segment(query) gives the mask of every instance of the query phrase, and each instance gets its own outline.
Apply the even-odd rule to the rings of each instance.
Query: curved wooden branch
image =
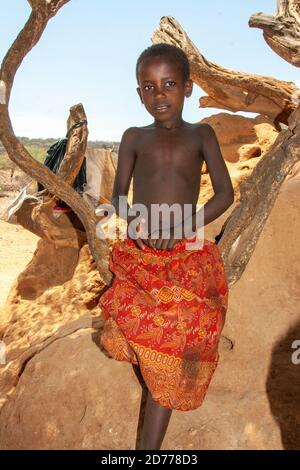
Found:
[[[15,212],[16,222],[27,230],[44,239],[52,243],[57,247],[75,248],[80,249],[87,241],[86,233],[81,230],[77,230],[67,214],[62,213],[57,221],[53,214],[53,199],[46,198],[41,204],[32,199],[26,199],[20,208]]]
[[[2,91],[2,96],[5,95],[5,102],[8,103],[16,71],[17,71],[27,53],[34,47],[39,40],[50,18],[55,15],[62,6],[71,0],[54,0],[50,1],[44,0],[29,0],[32,10],[29,18],[24,27],[19,34],[4,58],[2,63],[0,76]]]
[[[267,43],[274,52],[291,64],[300,67],[300,0],[278,0],[276,16],[271,16],[260,12],[252,15],[249,20],[249,26],[252,27],[262,29],[264,38]]]
[[[71,0],[27,0],[30,5],[33,11],[37,11],[39,13],[43,12],[43,14],[46,14],[49,19],[56,14],[59,9],[65,4]]]
[[[152,35],[152,43],[158,43],[163,42],[173,44],[181,48],[185,51],[189,58],[191,66],[191,74],[192,80],[206,92],[209,96],[200,98],[199,102],[201,107],[212,107],[229,110],[234,112],[239,111],[245,111],[263,114],[270,117],[274,122],[277,128],[281,130],[278,126],[278,121],[287,124],[289,115],[295,110],[297,106],[292,98],[293,94],[298,89],[293,82],[281,81],[271,77],[237,71],[223,67],[206,59],[199,51],[178,22],[173,17],[165,16],[161,18],[159,26]]]
[[[300,159],[300,105],[289,119],[289,126],[287,130],[281,132],[273,145],[256,166],[247,180],[240,184],[240,201],[224,224],[222,237],[219,244],[227,269],[229,285],[233,285],[241,276],[254,250],[262,230],[274,204],[280,188],[284,180],[293,167]]]
[[[49,195],[47,190],[36,193],[32,198],[23,200],[21,207],[13,214],[17,223],[33,233],[53,243],[57,246],[80,248],[87,240],[86,234],[79,225],[77,220],[75,225],[73,214],[59,214],[58,220],[53,213],[53,208],[55,204],[55,198],[51,195]],[[58,172],[59,176],[72,186],[85,156],[85,151],[87,143],[88,132],[86,124],[74,129],[73,129],[69,138],[65,155]],[[86,118],[85,112],[81,103],[70,108],[70,114],[67,125],[68,129],[76,122]],[[34,197],[43,195],[42,202],[38,202]],[[61,168],[64,162],[68,162],[64,165],[62,172]]]
[[[108,266],[109,256],[109,249],[106,243],[99,239],[96,235],[96,225],[98,221],[94,211],[76,192],[70,185],[59,176],[55,175],[47,168],[35,160],[31,156],[14,134],[11,123],[8,108],[11,91],[16,72],[26,55],[39,40],[50,18],[54,16],[61,7],[70,0],[30,0],[29,2],[32,7],[32,11],[28,20],[4,58],[0,72],[0,138],[10,159],[20,167],[23,171],[42,184],[47,190],[66,202],[78,216],[84,225],[90,249],[103,280],[106,284],[110,283],[112,276]]]
[[[72,186],[77,176],[85,157],[85,155],[87,144],[88,132],[87,125],[83,124],[73,130],[68,142],[65,155],[57,173],[58,176],[66,181]],[[83,120],[87,120],[85,112],[82,104],[78,104],[71,107],[67,125],[68,131],[74,124]]]

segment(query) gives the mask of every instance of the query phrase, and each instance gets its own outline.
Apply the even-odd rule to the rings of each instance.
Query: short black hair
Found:
[[[155,57],[164,55],[170,57],[172,60],[177,62],[181,70],[183,79],[184,82],[190,78],[190,64],[187,56],[183,50],[177,46],[165,43],[158,43],[150,46],[143,51],[138,58],[136,65],[136,78],[138,83],[138,70],[139,66],[144,59],[151,57]]]

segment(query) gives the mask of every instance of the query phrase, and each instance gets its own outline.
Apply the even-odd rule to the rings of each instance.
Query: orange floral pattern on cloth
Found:
[[[219,360],[218,347],[222,329],[224,325],[228,302],[228,287],[224,263],[218,245],[204,238],[200,243],[194,237],[188,240],[184,239],[176,243],[171,251],[154,249],[146,246],[144,250],[139,249],[131,239],[118,240],[113,246],[109,264],[110,269],[115,275],[111,286],[102,295],[99,302],[104,318],[104,329],[100,340],[102,345],[111,357],[119,361],[126,361],[139,366],[141,373],[154,401],[167,408],[186,411],[198,408],[202,403]],[[190,249],[191,245],[197,248]]]

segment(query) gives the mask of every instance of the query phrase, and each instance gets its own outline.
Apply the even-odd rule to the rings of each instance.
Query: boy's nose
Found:
[[[157,89],[156,90],[155,96],[158,97],[165,97],[166,95],[165,91],[162,89],[159,88]]]

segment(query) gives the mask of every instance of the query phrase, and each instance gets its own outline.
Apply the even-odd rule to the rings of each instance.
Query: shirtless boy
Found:
[[[128,128],[123,134],[119,149],[118,162],[113,191],[112,202],[119,215],[120,196],[127,197],[131,180],[133,176],[133,204],[144,204],[148,217],[141,236],[133,236],[131,229],[127,231],[128,239],[118,244],[110,265],[116,276],[113,286],[101,296],[100,304],[109,323],[109,329],[103,337],[102,344],[117,360],[126,360],[139,366],[148,388],[148,394],[139,449],[160,449],[173,409],[184,410],[194,409],[201,404],[217,362],[217,346],[224,323],[228,297],[228,291],[223,263],[217,245],[209,242],[197,252],[187,254],[182,242],[199,228],[199,222],[205,226],[224,213],[234,200],[233,187],[213,128],[207,123],[188,123],[181,118],[185,99],[191,96],[193,87],[188,60],[183,50],[168,44],[155,44],[143,51],[136,64],[137,91],[141,101],[154,120],[149,126]],[[214,196],[203,206],[204,217],[197,217],[197,203],[199,196],[202,164],[205,160],[214,190]],[[154,231],[151,222],[152,208],[164,203],[170,206],[177,204],[183,210],[170,215],[168,230],[163,230],[161,213],[158,214],[159,224]],[[178,288],[178,279],[170,277],[171,268],[178,277],[180,269],[193,273],[193,282],[182,275],[183,294],[188,291],[192,297],[171,297]],[[207,287],[204,274],[197,294],[191,291],[201,270],[212,252],[206,273],[213,272],[217,283],[213,286],[210,276]],[[201,362],[213,364],[203,389],[201,400],[196,398],[196,390],[200,391]],[[211,295],[219,309],[209,310],[209,301],[192,308],[193,298],[205,290],[205,300]],[[128,292],[127,303],[112,312],[112,302],[118,300],[116,286]],[[178,368],[161,369],[159,365],[164,357],[177,359]],[[190,205],[192,217],[184,228],[184,205]],[[147,362],[145,350],[157,355],[157,361]],[[207,337],[193,335],[200,324]],[[119,354],[121,337],[124,341],[123,356],[117,354],[116,343]],[[125,266],[124,246],[128,247],[128,265]],[[136,216],[127,215],[128,228]],[[185,368],[193,372],[184,376],[182,372]],[[170,294],[171,298],[158,297],[164,293]],[[182,236],[178,236],[178,227],[182,227]],[[178,391],[174,391],[174,382],[178,383]],[[128,280],[124,279],[124,268],[128,275]],[[193,392],[190,387],[195,387],[195,402]],[[174,261],[178,258],[178,264],[174,268]],[[149,299],[152,295],[152,305]]]

